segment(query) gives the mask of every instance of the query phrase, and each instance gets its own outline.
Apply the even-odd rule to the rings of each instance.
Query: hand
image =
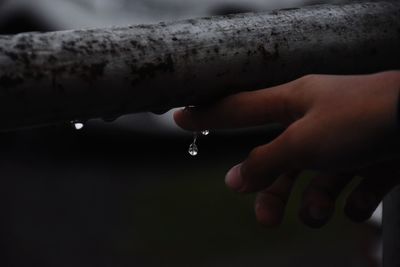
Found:
[[[255,208],[257,219],[266,226],[275,226],[281,223],[286,205],[296,178],[302,170],[316,170],[319,174],[313,179],[304,193],[300,213],[300,217],[304,223],[312,227],[319,227],[325,224],[333,214],[336,200],[343,188],[357,175],[364,178],[346,200],[345,213],[354,221],[364,221],[370,217],[386,193],[400,182],[400,161],[395,157],[399,153],[398,106],[400,86],[400,70],[369,75],[347,76],[319,75],[310,75],[277,87],[232,95],[210,106],[193,108],[177,111],[174,115],[175,122],[184,129],[195,131],[206,129],[236,128],[254,126],[270,123],[282,123],[287,129],[273,141],[252,150],[247,159],[230,170],[226,176],[226,184],[233,190],[243,193],[258,192]]]

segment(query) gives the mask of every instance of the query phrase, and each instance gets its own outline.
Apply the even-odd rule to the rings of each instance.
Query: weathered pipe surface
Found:
[[[112,117],[129,113],[197,104],[214,100],[222,96],[241,90],[253,90],[285,82],[309,73],[334,73],[338,74],[367,73],[383,70],[400,68],[400,3],[391,1],[342,5],[325,5],[296,9],[289,9],[265,13],[216,17],[153,25],[145,25],[104,29],[78,30],[44,33],[29,33],[0,37],[0,129],[5,130],[63,121],[101,117]]]

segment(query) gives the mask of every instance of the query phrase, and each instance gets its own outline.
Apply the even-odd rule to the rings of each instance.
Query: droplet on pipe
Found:
[[[71,123],[75,129],[75,130],[79,130],[83,129],[85,125],[84,124],[83,122],[79,121],[71,121]]]

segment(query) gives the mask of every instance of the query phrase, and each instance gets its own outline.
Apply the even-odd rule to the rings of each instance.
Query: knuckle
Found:
[[[288,105],[292,106],[294,111],[296,111],[297,117],[301,117],[311,106],[313,101],[314,96],[313,88],[316,88],[321,79],[321,75],[309,74],[298,79],[294,81],[288,93],[288,98],[287,102],[289,103]]]
[[[307,90],[314,87],[316,83],[318,83],[320,79],[320,75],[312,74],[308,74],[294,81],[294,89],[295,87],[294,93],[299,93],[295,96],[304,95]]]

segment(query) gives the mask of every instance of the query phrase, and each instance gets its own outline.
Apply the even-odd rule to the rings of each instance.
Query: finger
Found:
[[[234,167],[227,173],[225,181],[228,187],[235,191],[243,193],[253,192],[257,192],[271,185],[277,177],[284,173],[297,169],[301,169],[307,165],[307,161],[312,159],[310,151],[312,151],[302,137],[304,134],[302,129],[304,124],[303,119],[294,123],[283,133],[270,143],[256,148],[252,151],[244,162]]]
[[[313,228],[319,228],[326,224],[332,216],[335,210],[336,201],[341,192],[351,179],[353,175],[337,175],[328,173],[324,173],[316,176],[310,183],[304,192],[299,215],[303,223]]]
[[[296,117],[295,106],[289,103],[289,90],[295,87],[296,81],[290,83],[267,89],[250,92],[239,93],[225,98],[216,103],[206,107],[196,107],[183,109],[174,113],[175,122],[181,127],[188,130],[216,129],[237,128],[255,126],[267,123],[285,123],[293,120],[293,117]]]
[[[398,166],[399,158],[395,158],[374,164],[361,170],[360,173],[364,179],[360,183],[347,198],[344,213],[352,220],[356,222],[362,222],[370,218],[386,194],[390,192],[395,186],[399,184],[400,178],[400,174]]]
[[[345,209],[344,210],[346,215],[352,220],[356,222],[362,222],[369,219],[382,201],[386,194],[390,192],[398,183],[398,181],[389,177],[384,177],[379,178],[375,177],[364,178],[360,183],[349,196],[346,201]]]
[[[294,184],[299,172],[290,172],[292,173],[287,173],[279,177],[273,185],[257,194],[255,206],[255,211],[257,219],[263,226],[270,227],[277,226],[281,223],[283,219],[286,206],[292,190]]]

